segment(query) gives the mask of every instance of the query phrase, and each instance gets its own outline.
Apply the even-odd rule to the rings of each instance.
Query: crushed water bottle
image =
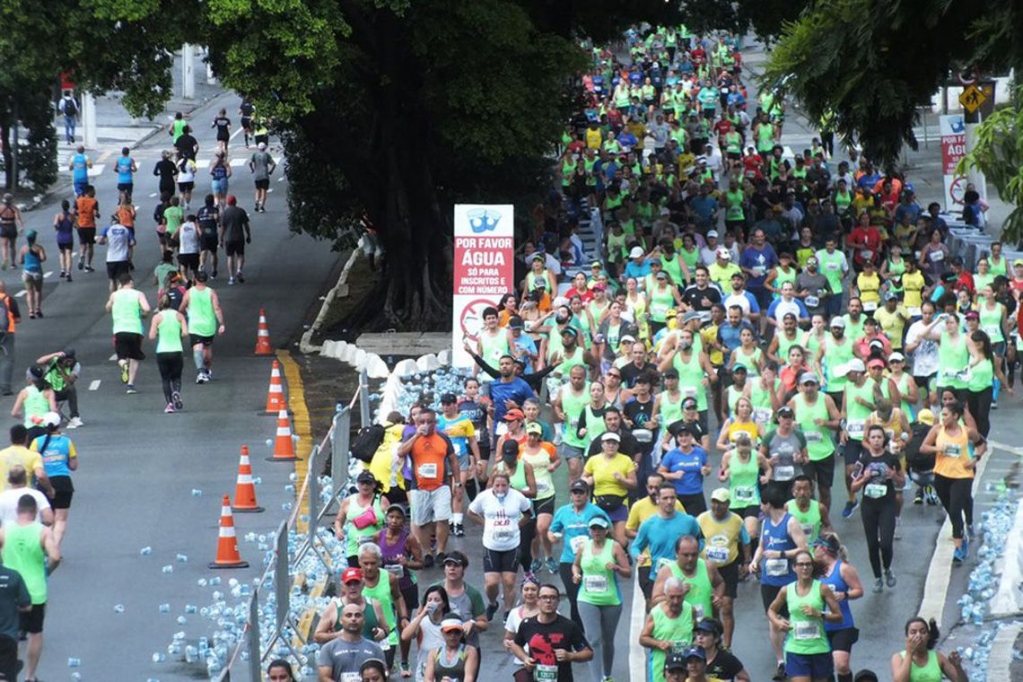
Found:
[[[202,490],[200,489],[192,489],[190,494],[194,497],[201,497],[202,495]]]
[[[185,613],[188,614],[193,614],[197,613],[197,609],[198,610],[196,605],[186,604],[185,607]]]
[[[81,660],[78,658],[68,658],[68,667],[79,667],[81,664]]]
[[[166,654],[161,652],[157,652],[152,655],[152,662],[157,663],[164,662],[166,659]]]
[[[150,546],[146,546],[141,549],[139,553],[142,556],[148,556],[152,554],[152,549]]]
[[[124,613],[125,609],[124,605],[122,604],[116,604],[114,607],[114,611],[117,613]]]
[[[164,565],[162,569],[162,573],[166,574],[170,574],[173,573],[173,565]]]
[[[170,606],[168,603],[164,603],[159,605],[158,609],[160,613],[169,613],[170,611]]]
[[[188,561],[188,556],[184,554],[177,554],[176,557],[176,561],[180,563],[184,563]]]

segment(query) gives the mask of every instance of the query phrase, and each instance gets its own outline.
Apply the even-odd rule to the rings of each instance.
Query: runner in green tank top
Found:
[[[23,505],[19,502],[16,522],[5,524],[1,532],[3,544],[1,556],[4,566],[19,573],[24,581],[33,605],[45,605],[48,598],[47,575],[55,570],[61,559],[59,549],[56,545],[51,531],[36,520],[38,508],[33,497],[31,505]]]
[[[648,650],[646,678],[652,682],[665,682],[664,668],[666,653],[662,647],[664,643],[668,643],[672,653],[682,653],[693,641],[694,622],[692,606],[683,598],[685,588],[683,582],[676,579],[666,581],[664,601],[651,607],[640,634],[639,643]]]
[[[851,377],[844,390],[845,394],[844,405],[846,424],[845,431],[849,439],[861,443],[865,434],[865,423],[872,411],[873,399],[873,384],[865,379],[862,371],[856,370],[849,373],[857,376]],[[864,406],[863,402],[869,404]]]
[[[225,329],[223,315],[217,293],[207,286],[208,274],[201,269],[196,275],[194,284],[186,293],[178,310],[187,316],[194,362],[197,372],[196,384],[208,383],[212,379],[213,343],[216,335],[224,333]]]
[[[678,559],[667,564],[668,572],[661,569],[652,593],[656,597],[663,589],[663,583],[667,576],[673,576],[690,585],[684,600],[692,606],[694,615],[697,621],[705,617],[713,617],[714,582],[722,583],[715,568],[698,557],[699,546],[695,538],[684,539],[679,541]]]
[[[360,546],[358,552],[359,564],[364,580],[362,592],[363,596],[378,601],[383,611],[388,636],[386,640],[392,648],[397,646],[399,641],[397,629],[398,615],[403,619],[408,617],[407,609],[398,587],[398,578],[389,572],[381,570],[382,559],[379,546],[374,543],[367,543]]]
[[[939,369],[937,380],[938,389],[948,387],[958,390],[966,388],[967,367],[969,360],[969,353],[965,336],[960,332],[958,327],[959,323],[956,317],[949,317],[944,320],[944,328],[941,332],[938,351]]]
[[[838,371],[854,358],[853,341],[845,336],[845,323],[839,318],[835,318],[831,323],[831,334],[820,347],[816,356],[818,368],[822,371],[825,378],[824,390],[832,395],[841,393],[845,388],[849,379]]]
[[[142,318],[150,312],[150,307],[144,294],[134,289],[134,282],[129,274],[122,274],[118,280],[118,289],[111,293],[106,304],[106,310],[112,314],[116,354],[121,373],[121,382],[127,384],[127,393],[135,394],[134,381],[139,363],[145,356],[141,350],[143,329]]]
[[[790,402],[799,428],[803,433],[807,443],[808,456],[811,462],[822,461],[834,454],[835,447],[832,437],[832,429],[837,427],[840,420],[839,412],[829,395],[819,393],[819,385],[815,375],[805,373],[800,379],[800,392],[795,395]]]
[[[685,397],[677,388],[678,382],[677,370],[670,370],[664,374],[666,390],[657,395],[654,410],[654,415],[657,419],[659,427],[664,430],[671,425],[683,419],[682,403]]]
[[[714,371],[705,355],[694,352],[692,348],[693,336],[689,330],[684,330],[680,333],[679,342],[679,349],[672,358],[672,365],[678,373],[680,389],[683,397],[694,397],[697,402],[697,410],[701,412],[707,410],[707,387],[710,377],[714,376]]]
[[[727,479],[731,498],[730,509],[744,518],[744,522],[752,520],[753,524],[746,523],[748,530],[752,524],[754,530],[751,536],[756,538],[757,515],[761,501],[759,487],[760,470],[763,468],[769,475],[770,464],[759,452],[753,453],[753,441],[749,436],[741,435],[736,439],[736,447],[723,456],[719,479],[723,481]],[[752,516],[745,514],[743,510],[752,510]]]
[[[793,492],[794,498],[789,500],[786,505],[786,509],[797,521],[801,526],[806,538],[808,545],[814,542],[819,536],[821,529],[827,526],[829,522],[826,518],[826,509],[822,508],[820,503],[812,498],[813,486],[809,479],[805,476],[797,476],[793,483]]]
[[[183,368],[183,338],[188,335],[188,325],[183,315],[170,307],[170,299],[165,294],[159,301],[159,311],[152,319],[148,337],[157,341],[156,351],[158,368],[160,372],[163,391],[167,406],[164,412],[172,413],[184,408],[181,396],[181,380]]]
[[[12,410],[13,416],[23,411],[23,424],[27,429],[42,428],[44,414],[51,412],[56,412],[56,402],[54,394],[42,378],[42,367],[33,367],[29,370],[28,378],[31,383],[19,392]]]

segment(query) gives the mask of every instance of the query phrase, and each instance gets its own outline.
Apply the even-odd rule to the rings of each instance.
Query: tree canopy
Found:
[[[930,97],[955,71],[974,66],[984,74],[1023,67],[1023,10],[1011,0],[984,0],[960,4],[945,0],[897,0],[891,3],[878,3],[867,0],[816,0],[785,24],[765,72],[766,83],[791,75],[787,88],[812,120],[832,111],[838,134],[858,140],[867,156],[887,164],[895,161],[904,144],[917,149],[913,128],[918,119],[917,106],[930,102]]]

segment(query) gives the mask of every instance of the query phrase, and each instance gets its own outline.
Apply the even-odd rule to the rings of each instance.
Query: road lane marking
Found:
[[[955,546],[951,540],[951,522],[947,515],[937,537],[935,549],[927,572],[922,599],[918,615],[925,619],[933,618],[937,621],[941,621],[948,594],[952,569],[952,558]],[[980,483],[991,456],[983,456],[976,467],[972,495],[977,496],[980,489]],[[989,444],[1000,449],[1003,447],[989,442]]]
[[[97,391],[101,383],[101,379],[96,379],[91,382],[89,386],[89,391]]]
[[[989,440],[988,442],[990,446],[996,449],[1008,451],[1019,456],[1023,456],[1023,447],[1012,446],[995,441]],[[982,460],[986,458],[982,458]]]
[[[638,645],[639,636],[645,621],[645,599],[638,581],[638,571],[636,571],[630,615],[629,643],[629,670],[634,671],[644,671],[638,679],[646,679],[647,657],[646,649]],[[652,577],[656,578],[656,571]]]
[[[51,277],[53,275],[53,271],[49,271],[43,274],[44,279]]]
[[[115,361],[117,360],[117,356],[116,353],[115,353],[108,358],[109,361]]]
[[[15,294],[15,296],[20,298],[25,296],[27,292],[27,290],[22,290]]]

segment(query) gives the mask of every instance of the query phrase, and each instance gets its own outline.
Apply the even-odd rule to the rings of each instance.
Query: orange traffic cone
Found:
[[[282,409],[278,414],[278,424],[273,454],[267,461],[293,461],[298,459],[295,455],[294,445],[292,437],[290,422],[287,411]]]
[[[253,480],[248,447],[243,445],[241,449],[240,459],[234,501],[231,507],[234,512],[252,513],[263,512],[264,508],[257,505],[256,494]]]
[[[219,528],[218,546],[216,559],[207,566],[212,569],[237,568],[249,568],[249,563],[241,560],[234,526],[229,497],[225,494],[223,497]]]
[[[279,361],[273,360],[270,382],[265,410],[266,414],[276,414],[286,409],[280,371]]]
[[[260,310],[257,334],[257,340],[254,355],[273,355],[273,349],[270,342],[268,326],[265,314],[265,309]]]

